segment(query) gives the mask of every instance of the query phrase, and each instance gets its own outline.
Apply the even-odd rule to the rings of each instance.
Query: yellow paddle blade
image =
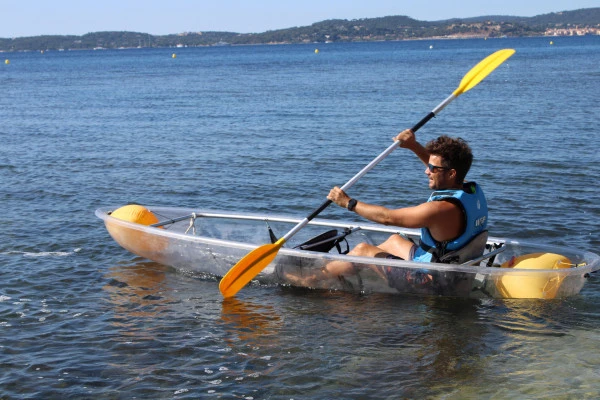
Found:
[[[466,74],[461,81],[459,87],[452,93],[457,96],[469,90],[474,87],[479,83],[500,65],[515,53],[515,49],[504,49],[495,52],[481,61]]]
[[[278,252],[285,242],[282,238],[273,244],[267,244],[259,247],[250,252],[228,271],[226,275],[220,280],[219,288],[224,298],[232,297],[249,282],[255,277],[266,267],[271,263],[276,256]]]

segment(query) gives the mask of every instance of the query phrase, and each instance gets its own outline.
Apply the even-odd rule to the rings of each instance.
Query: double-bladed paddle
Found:
[[[331,204],[332,200],[327,200],[317,209],[299,223],[284,236],[272,244],[266,244],[259,247],[249,253],[230,269],[220,282],[219,289],[224,297],[232,297],[251,280],[273,261],[281,247],[294,235],[320,213]],[[491,54],[476,65],[464,76],[456,90],[433,110],[413,127],[411,131],[415,132],[435,116],[452,101],[458,96],[474,87],[506,60],[516,52],[512,49],[504,49]],[[396,141],[366,166],[344,185],[340,188],[345,191],[352,186],[363,176],[399,146],[400,142]]]

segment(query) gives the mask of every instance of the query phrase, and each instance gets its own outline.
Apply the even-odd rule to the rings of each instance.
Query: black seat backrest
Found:
[[[304,250],[314,251],[319,252],[328,252],[335,246],[338,235],[337,229],[333,229],[318,235],[303,243],[293,248]]]

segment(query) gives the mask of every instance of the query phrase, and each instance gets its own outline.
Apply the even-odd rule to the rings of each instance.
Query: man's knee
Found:
[[[382,251],[376,248],[376,247],[364,242],[360,242],[362,243],[357,244],[354,248],[349,254],[359,256],[372,256],[374,252],[374,250],[380,251]]]

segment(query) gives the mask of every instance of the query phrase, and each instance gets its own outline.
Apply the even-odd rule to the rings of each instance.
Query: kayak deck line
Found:
[[[269,222],[275,222],[298,223],[302,221],[302,218],[282,217],[268,217],[251,214],[231,214],[221,213],[199,212],[185,215],[180,217],[172,218],[148,225],[152,227],[159,227],[190,219],[194,220],[198,218],[210,218],[233,219],[258,221]],[[353,229],[363,229],[363,227],[370,229],[373,229],[374,225],[366,224],[352,224],[337,222],[329,220],[325,221],[317,218],[312,220],[307,224],[311,225]],[[396,229],[384,226],[377,226],[376,229],[381,232],[390,233],[397,233],[399,229]],[[419,231],[416,230],[408,230],[415,234]]]

